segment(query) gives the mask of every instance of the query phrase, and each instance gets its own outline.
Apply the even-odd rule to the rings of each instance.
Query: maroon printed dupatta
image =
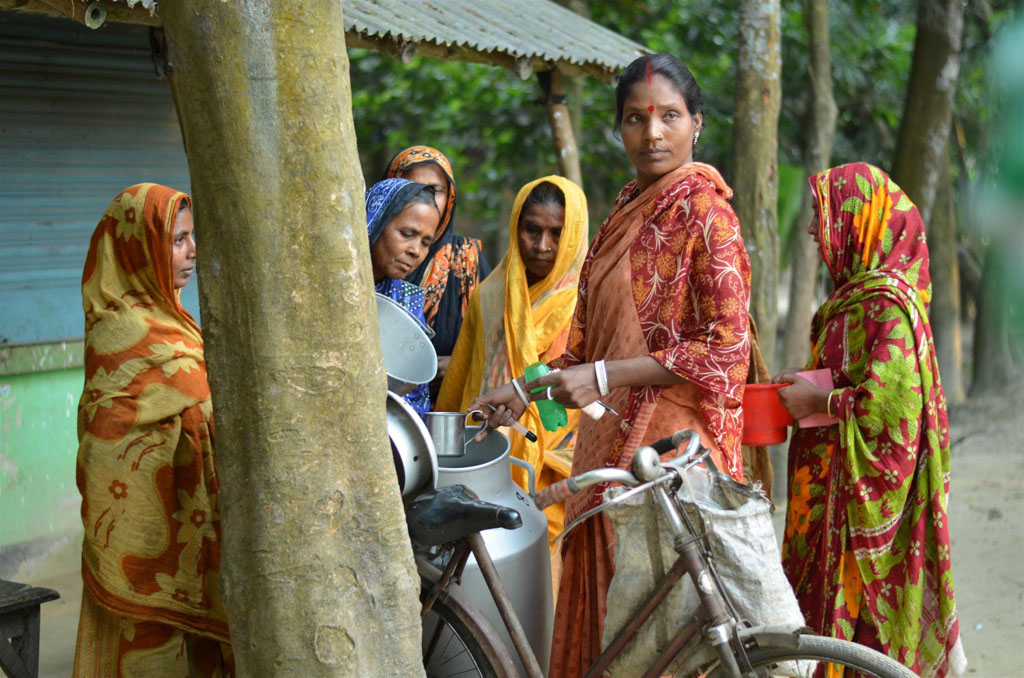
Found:
[[[874,646],[925,676],[957,675],[966,669],[955,608],[946,505],[950,473],[948,419],[927,311],[931,292],[925,231],[919,212],[902,190],[881,170],[862,162],[823,171],[809,180],[818,202],[821,252],[836,288],[815,316],[812,332],[813,348],[809,368],[830,368],[836,389],[831,396],[841,422],[836,426],[798,430],[790,445],[788,514],[783,550],[784,565],[809,623],[817,632]]]

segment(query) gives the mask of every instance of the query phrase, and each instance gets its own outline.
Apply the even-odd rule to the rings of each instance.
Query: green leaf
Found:
[[[876,185],[881,186],[885,183],[883,175],[881,171],[877,167],[873,165],[869,165],[869,170]],[[890,178],[889,184],[892,185],[892,182]]]
[[[855,174],[856,182],[861,192],[864,196],[866,200],[869,200],[873,194],[873,188],[867,178],[859,174]]]
[[[893,208],[894,211],[903,212],[909,211],[914,206],[911,200],[904,193],[897,203]]]
[[[864,201],[856,197],[850,197],[845,200],[840,209],[842,212],[850,212],[855,214],[859,214],[864,204]]]

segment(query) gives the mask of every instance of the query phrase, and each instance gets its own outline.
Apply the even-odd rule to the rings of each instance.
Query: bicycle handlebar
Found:
[[[638,480],[629,471],[613,468],[602,468],[565,479],[554,484],[537,494],[535,501],[538,508],[542,509],[565,500],[587,488],[603,482],[618,482],[625,485],[634,486],[639,484]]]
[[[549,486],[535,496],[535,504],[541,509],[563,501],[589,487],[604,482],[616,482],[632,487],[639,485],[640,481],[634,474],[627,470],[614,468],[602,468],[565,479]],[[660,456],[678,448],[684,440],[689,440],[686,451],[675,459],[669,460],[668,464],[681,465],[693,459],[700,448],[700,437],[696,432],[689,430],[681,430],[672,435],[657,441],[650,445]]]

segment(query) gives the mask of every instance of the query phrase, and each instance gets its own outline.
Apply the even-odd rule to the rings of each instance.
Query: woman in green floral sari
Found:
[[[959,675],[966,670],[954,600],[947,512],[950,460],[947,412],[927,312],[931,289],[924,226],[916,206],[884,172],[863,162],[823,171],[810,179],[817,216],[810,227],[836,288],[814,317],[809,369],[829,368],[835,390],[822,390],[787,370],[775,380],[793,384],[779,391],[783,403],[795,418],[826,412],[838,418],[838,425],[798,429],[790,446],[788,508],[783,550],[784,565],[810,627],[819,633],[861,643],[886,653],[923,676]],[[838,666],[828,670],[829,678],[843,674]]]

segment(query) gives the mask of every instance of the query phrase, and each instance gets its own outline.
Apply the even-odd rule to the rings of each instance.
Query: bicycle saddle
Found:
[[[480,500],[465,485],[455,485],[421,493],[406,508],[407,524],[411,540],[425,546],[436,546],[456,541],[471,534],[492,528],[518,529],[523,523],[520,514],[516,510]]]

